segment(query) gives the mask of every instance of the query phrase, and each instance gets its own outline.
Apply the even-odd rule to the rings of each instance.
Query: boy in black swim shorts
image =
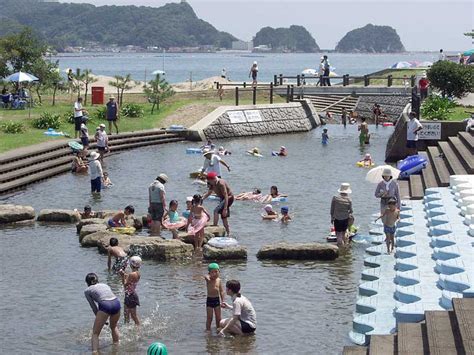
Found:
[[[216,263],[211,263],[208,267],[209,274],[204,276],[207,286],[207,295],[206,306],[207,316],[206,327],[206,331],[210,331],[213,318],[213,314],[215,314],[216,322],[216,328],[218,327],[221,320],[221,312],[220,301],[224,299],[225,296],[223,287],[219,276],[220,274],[219,265]]]

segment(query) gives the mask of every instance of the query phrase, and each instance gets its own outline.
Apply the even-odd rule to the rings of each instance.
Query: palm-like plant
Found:
[[[131,90],[134,86],[135,85],[131,85],[132,81],[131,74],[127,74],[125,77],[118,75],[114,76],[115,81],[111,81],[110,80],[109,85],[115,87],[117,91],[117,100],[119,105],[122,105],[123,101],[123,95],[125,91]]]
[[[155,106],[157,107],[157,110],[159,110],[161,101],[173,95],[174,91],[167,81],[161,77],[157,73],[156,78],[148,82],[148,86],[143,87],[144,92],[147,97],[149,102],[152,103],[152,107],[151,112],[153,114]]]

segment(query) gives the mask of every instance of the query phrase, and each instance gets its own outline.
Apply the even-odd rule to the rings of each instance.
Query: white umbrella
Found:
[[[411,68],[413,65],[410,63],[406,61],[402,61],[400,62],[394,63],[391,67],[392,69],[396,69]]]
[[[393,179],[397,179],[399,176],[400,172],[401,171],[389,165],[381,165],[370,170],[367,174],[365,180],[371,183],[378,183],[382,180],[382,176],[383,170],[388,169],[391,171]]]
[[[429,61],[424,61],[420,63],[416,66],[419,67],[429,67],[433,65],[433,63]]]
[[[165,75],[166,73],[165,71],[161,70],[156,70],[152,72],[152,75]]]
[[[20,72],[22,71],[12,74],[5,79],[6,81],[15,82],[27,82],[38,81],[39,79],[33,75],[28,73],[22,72]]]
[[[318,75],[318,71],[315,69],[306,69],[302,71],[302,74],[307,75],[311,75],[316,76]]]

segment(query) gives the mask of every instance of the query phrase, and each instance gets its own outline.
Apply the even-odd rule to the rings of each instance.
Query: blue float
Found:
[[[426,167],[428,163],[427,159],[423,156],[419,155],[412,155],[399,162],[396,167],[400,170],[399,178],[406,178],[411,175],[419,172]]]

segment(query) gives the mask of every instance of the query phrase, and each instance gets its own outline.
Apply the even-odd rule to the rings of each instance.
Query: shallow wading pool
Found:
[[[223,173],[235,193],[258,187],[267,192],[273,183],[290,196],[287,205],[295,220],[288,225],[262,220],[260,216],[262,206],[253,202],[235,202],[230,217],[231,232],[249,251],[248,262],[220,262],[223,281],[234,278],[241,281],[243,294],[251,300],[257,312],[258,328],[255,336],[240,338],[222,338],[205,333],[205,283],[201,277],[206,271],[207,263],[197,258],[183,263],[164,263],[145,261],[138,289],[141,303],[138,312],[143,324],[139,334],[132,326],[120,326],[121,344],[116,350],[112,346],[108,329],[101,334],[101,346],[104,354],[126,353],[143,354],[151,342],[160,341],[166,344],[171,354],[201,353],[231,353],[286,354],[291,353],[336,354],[348,343],[358,283],[363,263],[364,244],[355,244],[349,252],[333,262],[259,262],[255,254],[263,244],[280,241],[296,242],[313,241],[325,242],[330,220],[329,209],[331,198],[342,182],[351,182],[356,222],[366,232],[372,213],[378,210],[378,202],[373,196],[375,186],[364,182],[366,169],[356,167],[355,163],[367,152],[371,153],[376,163],[382,164],[387,140],[393,127],[371,127],[373,142],[362,151],[358,145],[357,127],[330,126],[328,146],[321,145],[321,128],[308,133],[218,141],[234,154],[223,158],[231,165],[232,173]],[[80,248],[74,225],[44,225],[38,224],[0,228],[1,276],[0,332],[3,339],[1,353],[45,353],[49,354],[84,353],[89,351],[93,315],[83,295],[85,274],[95,272],[123,298],[123,293],[118,277],[107,275],[105,256],[98,253],[96,248]],[[199,155],[185,155],[185,149],[194,145],[187,142],[138,149],[106,158],[106,168],[115,186],[104,191],[100,199],[91,198],[89,178],[65,174],[32,186],[25,191],[4,199],[2,203],[31,205],[38,211],[43,208],[80,208],[90,203],[94,210],[123,208],[128,204],[134,204],[137,216],[146,213],[148,199],[147,187],[160,172],[168,173],[167,200],[178,199],[180,212],[185,207],[185,197],[205,190],[201,185],[193,185],[187,174],[203,165]],[[289,157],[283,158],[270,156],[282,144],[289,149]],[[244,152],[256,146],[262,150],[263,158],[247,157]],[[210,211],[217,202],[209,201],[204,204]]]

